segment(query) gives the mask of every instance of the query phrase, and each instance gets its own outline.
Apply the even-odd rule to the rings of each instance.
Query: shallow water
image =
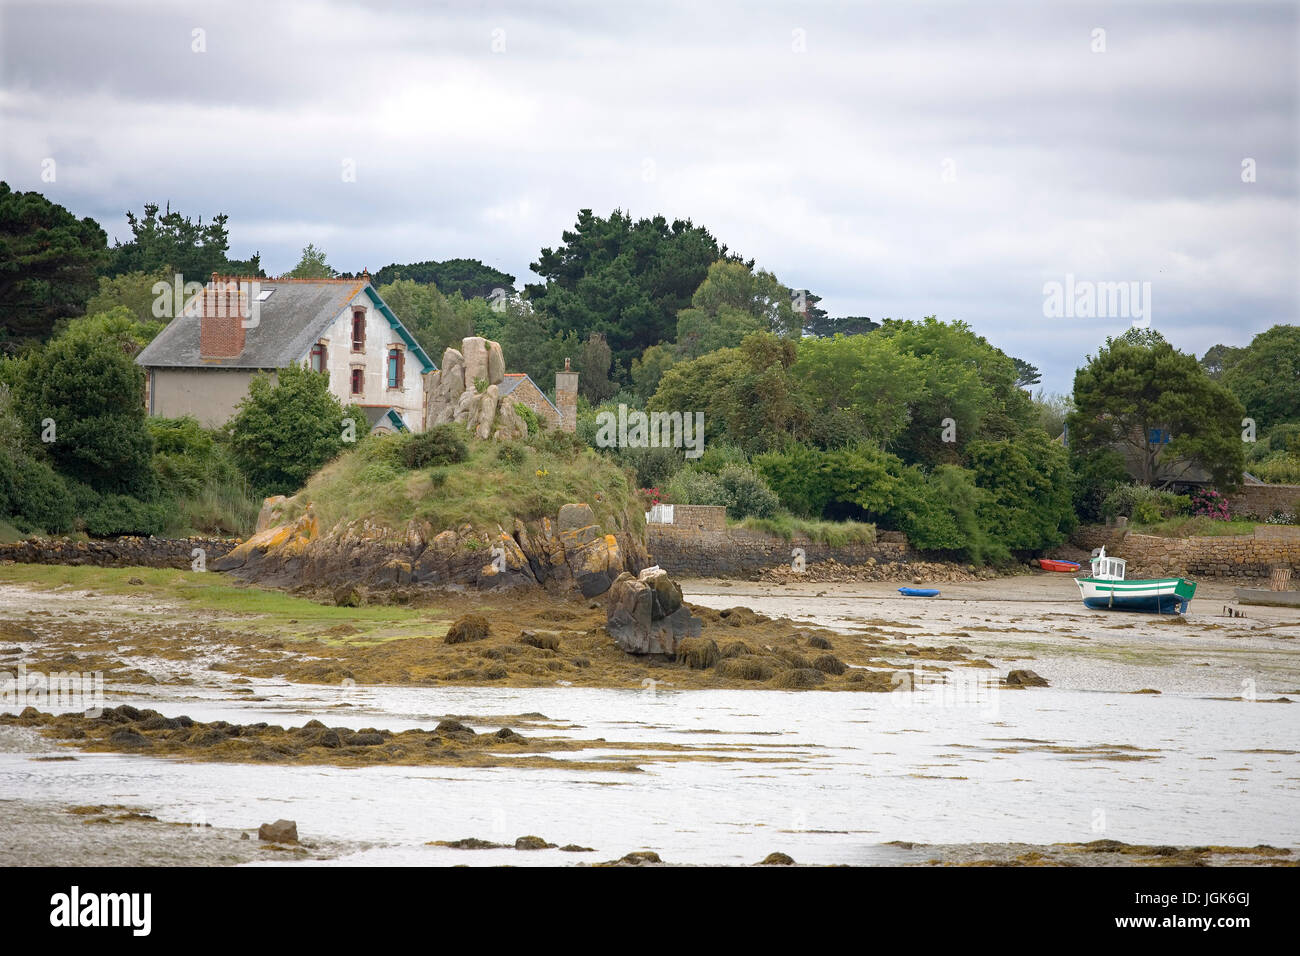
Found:
[[[1035,668],[1053,678],[1053,688],[1006,692],[964,684],[888,694],[760,691],[675,691],[665,685],[636,689],[445,687],[320,687],[259,680],[246,685],[259,700],[242,700],[219,673],[212,686],[109,687],[108,700],[200,719],[299,725],[313,718],[348,727],[427,728],[445,715],[472,715],[476,731],[514,725],[525,734],[680,744],[694,749],[677,763],[615,746],[582,752],[582,758],[641,765],[642,773],[534,768],[379,767],[349,768],[202,763],[68,750],[18,728],[0,728],[0,833],[49,824],[52,808],[95,803],[142,807],[162,820],[247,830],[280,817],[296,820],[302,840],[343,848],[338,863],[562,864],[611,859],[646,848],[675,863],[752,863],[779,849],[806,863],[870,863],[915,860],[887,840],[933,844],[1085,842],[1102,838],[1142,843],[1300,846],[1300,710],[1294,705],[1208,699],[1237,693],[1235,666],[1282,683],[1295,678],[1293,650],[1268,632],[1219,635],[1195,630],[1147,631],[1157,644],[1133,649],[1135,636],[1108,615],[1007,624],[1026,612],[985,605],[916,608],[900,600],[766,596],[736,592],[689,595],[702,604],[743,604],[771,613],[790,603],[834,627],[878,614],[921,625],[913,633],[924,643],[947,642],[941,635],[995,618],[1010,634],[973,630],[959,641],[992,656],[1000,673],[1032,644]],[[509,844],[526,833],[594,848],[594,853],[453,850],[424,844],[470,836]],[[549,718],[538,727],[509,719],[533,711]],[[1160,697],[1127,692],[1159,680]],[[209,854],[196,842],[194,861],[231,862]],[[71,820],[61,833],[74,841],[83,823]],[[1096,646],[1069,638],[1086,630]],[[74,760],[36,760],[54,752]]]
[[[882,862],[898,852],[878,845],[894,839],[921,842],[1084,842],[1102,837],[1140,843],[1299,845],[1297,731],[1288,706],[1054,690],[1005,692],[977,704],[944,703],[923,692],[896,694],[561,689],[399,688],[351,691],[352,708],[330,709],[344,693],[336,689],[258,685],[266,704],[134,699],[171,716],[294,724],[320,715],[330,722],[403,729],[449,714],[508,715],[537,711],[574,728],[550,732],[587,738],[752,746],[765,761],[646,763],[644,773],[418,767],[335,768],[195,763],[120,755],[79,754],[75,761],[40,762],[11,748],[24,731],[6,730],[0,746],[0,800],[143,806],[162,819],[245,829],[281,816],[295,819],[304,838],[379,844],[345,862],[563,863],[615,857],[645,847],[674,862],[751,863],[778,849],[803,862]],[[594,855],[452,850],[422,844],[471,836],[507,843],[526,833],[596,848]],[[1046,752],[1027,740],[1081,749],[1081,753]],[[1106,744],[1142,748],[1090,752]],[[491,730],[504,721],[487,720],[474,729]],[[1280,753],[1251,753],[1265,742]]]

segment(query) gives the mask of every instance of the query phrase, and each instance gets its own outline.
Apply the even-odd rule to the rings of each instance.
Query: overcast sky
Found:
[[[1295,3],[929,4],[502,2],[16,3],[0,0],[0,178],[100,220],[112,239],[129,235],[124,213],[153,199],[195,216],[228,213],[232,258],[258,252],[271,275],[293,267],[304,244],[314,241],[342,271],[429,259],[476,257],[525,281],[541,247],[556,245],[581,208],[689,218],[790,286],[811,288],[834,316],[964,319],[998,346],[1043,368],[1048,390],[1067,391],[1086,353],[1131,324],[1129,318],[1046,318],[1044,282],[1150,282],[1150,323],[1182,349],[1199,353],[1218,341],[1241,345],[1271,324],[1298,322],[1300,21]],[[55,182],[41,181],[44,160],[55,160]],[[1244,161],[1253,160],[1255,182],[1243,182]]]

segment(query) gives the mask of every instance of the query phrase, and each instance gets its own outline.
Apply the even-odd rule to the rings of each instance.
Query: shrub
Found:
[[[496,451],[496,459],[503,464],[511,466],[517,466],[523,463],[526,458],[526,450],[517,443],[509,442],[500,444]]]
[[[728,498],[728,516],[737,520],[749,517],[766,518],[775,514],[779,507],[779,499],[759,474],[751,466],[733,463],[723,467],[717,477]]]
[[[0,515],[8,514],[10,522],[20,531],[27,533],[42,531],[52,533],[65,533],[72,530],[76,513],[75,503],[63,478],[46,464],[26,456],[14,457],[0,456]]]
[[[1135,523],[1150,524],[1188,513],[1191,506],[1190,497],[1135,484],[1116,486],[1102,502],[1101,511],[1104,518],[1127,517]]]
[[[1078,518],[1083,521],[1094,522],[1104,520],[1103,504],[1108,495],[1121,485],[1128,484],[1130,480],[1121,455],[1111,449],[1103,449],[1084,455],[1072,455],[1070,461],[1073,477],[1072,503]]]
[[[110,537],[120,535],[154,536],[162,534],[166,528],[170,517],[170,509],[166,504],[144,502],[128,496],[112,494],[103,496],[97,505],[84,514],[86,532],[93,537]]]
[[[584,449],[588,447],[577,434],[557,429],[544,429],[535,436],[529,435],[528,443],[538,450],[546,454],[551,454],[570,459],[577,459]]]
[[[46,447],[53,466],[65,477],[88,484],[99,492],[128,493],[151,499],[157,491],[152,466],[153,440],[147,428],[143,397],[145,381],[144,372],[123,349],[121,343],[100,335],[92,327],[80,327],[63,334],[19,362],[15,370],[14,405],[32,442],[39,441],[47,420],[54,423],[57,439]]]
[[[719,505],[731,510],[733,503],[730,493],[718,476],[691,468],[684,468],[676,474],[666,487],[666,496],[671,503],[697,505]]]
[[[1192,513],[1198,516],[1205,516],[1215,520],[1227,521],[1231,518],[1228,507],[1227,499],[1217,491],[1206,489],[1202,489],[1194,493],[1191,499]]]
[[[530,437],[538,434],[543,428],[542,421],[536,412],[529,406],[521,402],[516,402],[514,406],[516,412],[524,422],[527,428],[527,435]]]
[[[422,433],[410,435],[401,445],[402,462],[409,468],[420,468],[430,465],[445,465],[463,462],[468,456],[468,444],[464,428],[454,423],[449,423],[432,427]]]
[[[344,448],[344,419],[351,419],[354,427],[364,429],[367,419],[354,407],[345,410],[329,390],[328,377],[301,366],[291,365],[278,371],[275,384],[268,376],[255,376],[228,427],[235,460],[256,490],[262,494],[291,494],[297,491],[315,471],[339,454]]]

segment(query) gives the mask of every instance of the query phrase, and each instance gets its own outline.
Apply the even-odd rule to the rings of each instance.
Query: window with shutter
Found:
[[[365,311],[359,309],[354,312],[352,326],[352,350],[357,353],[365,350]]]
[[[387,386],[391,389],[403,389],[404,375],[404,351],[394,347],[389,350],[387,358]]]
[[[359,368],[354,368],[351,373],[351,390],[353,395],[359,395],[363,393],[364,379],[364,371]]]

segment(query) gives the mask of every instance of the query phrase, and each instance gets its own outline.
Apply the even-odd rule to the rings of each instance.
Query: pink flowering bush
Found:
[[[1194,494],[1192,500],[1193,511],[1195,515],[1208,517],[1213,520],[1228,521],[1230,517],[1227,500],[1222,494],[1213,490],[1203,489]]]

